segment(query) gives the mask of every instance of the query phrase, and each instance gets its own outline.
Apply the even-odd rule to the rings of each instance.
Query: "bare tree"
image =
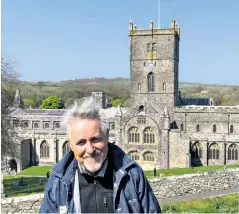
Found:
[[[14,157],[18,157],[17,147],[15,143],[17,138],[17,133],[15,132],[11,122],[11,119],[9,115],[10,108],[13,106],[14,100],[14,92],[15,92],[18,81],[19,74],[15,71],[13,62],[9,60],[5,60],[2,56],[1,61],[1,143],[2,157],[3,159],[3,154],[9,154]]]

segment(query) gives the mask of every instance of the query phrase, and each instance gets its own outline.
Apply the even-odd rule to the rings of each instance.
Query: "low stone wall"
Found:
[[[149,180],[153,190],[158,199],[171,198],[171,197],[196,194],[211,191],[233,188],[238,186],[239,180],[239,168],[237,169],[229,169],[214,171],[200,173],[188,174],[179,176],[175,176],[156,178]],[[40,194],[10,198],[3,198],[1,201],[1,213],[37,213],[39,209],[41,203],[43,199],[43,193]]]
[[[198,194],[210,191],[223,190],[231,188],[237,187],[239,183],[239,168],[234,169],[229,169],[213,171],[206,172],[202,172],[177,176],[164,177],[151,179],[149,181],[154,192],[157,198],[162,199],[180,196]]]

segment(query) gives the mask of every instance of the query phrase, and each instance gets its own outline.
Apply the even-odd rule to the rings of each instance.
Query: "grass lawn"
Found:
[[[50,172],[52,168],[52,166],[34,166],[30,167],[24,170],[17,174],[18,175],[24,175],[39,176],[46,176],[47,172]]]
[[[161,205],[162,212],[165,213],[217,213],[239,213],[238,201],[239,199],[239,193],[235,194],[234,194],[223,196],[213,198],[201,199],[196,199],[184,202],[171,203],[169,204]]]
[[[163,176],[167,176],[180,175],[194,173],[201,172],[205,172],[215,170],[223,169],[224,167],[224,165],[220,165],[222,166],[202,166],[190,168],[181,168],[163,169],[157,170],[157,177],[159,177],[161,173]],[[144,171],[145,174],[147,178],[153,178],[153,170],[149,170],[151,171]],[[239,164],[235,164],[233,165],[227,165],[226,168],[239,168]]]

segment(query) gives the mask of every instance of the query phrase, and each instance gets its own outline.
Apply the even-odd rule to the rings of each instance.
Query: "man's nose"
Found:
[[[92,143],[89,141],[87,141],[86,146],[86,152],[89,154],[93,154],[94,150],[95,150]]]

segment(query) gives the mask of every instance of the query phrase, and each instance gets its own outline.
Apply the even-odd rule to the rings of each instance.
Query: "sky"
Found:
[[[58,81],[83,78],[100,77],[110,78],[117,77],[130,78],[128,25],[130,17],[137,27],[148,28],[151,19],[158,25],[158,0],[49,0],[2,0],[2,57],[15,61],[15,68],[20,74],[20,79],[28,81]],[[179,82],[188,82],[239,85],[239,26],[239,0],[160,0],[160,28],[170,28],[172,19],[175,18],[180,27],[180,47]]]

